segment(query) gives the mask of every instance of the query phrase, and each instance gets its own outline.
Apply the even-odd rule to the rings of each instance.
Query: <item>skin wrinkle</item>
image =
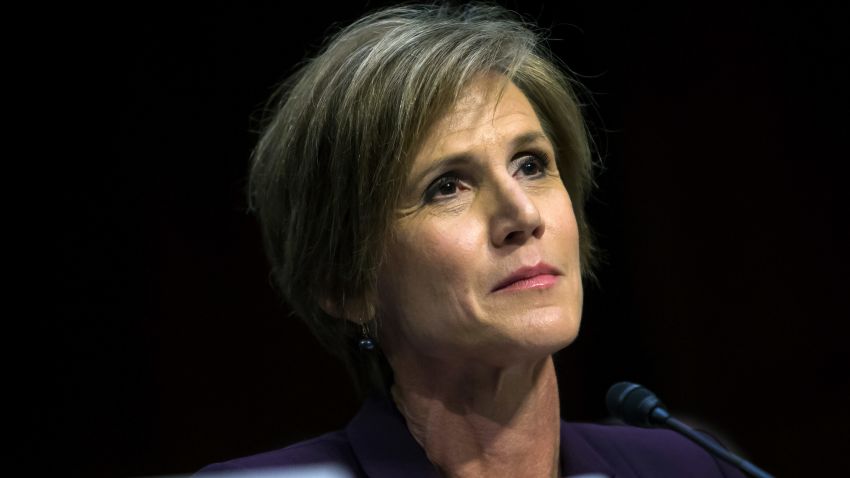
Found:
[[[382,318],[381,341],[396,378],[392,394],[412,433],[430,459],[446,476],[554,476],[558,473],[559,403],[552,354],[574,341],[580,322],[582,296],[577,226],[569,196],[558,174],[553,147],[545,137],[533,108],[519,89],[497,76],[481,76],[465,89],[455,107],[433,125],[414,159],[409,178],[415,178],[440,158],[462,155],[463,159],[438,168],[420,181],[409,181],[378,277],[378,314]],[[561,272],[551,288],[493,291],[494,287],[517,268],[544,261]],[[424,188],[443,174],[460,178],[452,193],[440,192],[430,201],[422,199]],[[528,173],[519,164],[536,158],[536,150],[544,150],[549,159],[548,171]],[[518,137],[536,132],[542,137],[515,147]]]

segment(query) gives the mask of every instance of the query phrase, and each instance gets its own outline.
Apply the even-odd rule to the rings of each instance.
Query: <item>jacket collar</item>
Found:
[[[434,478],[442,476],[427,458],[423,450],[410,433],[404,419],[390,399],[372,398],[366,400],[359,412],[351,421],[346,429],[350,444],[362,468],[370,478],[386,478],[402,476],[413,478]],[[592,473],[614,476],[614,472],[604,460],[576,430],[568,423],[561,421],[560,434],[560,451],[561,469],[564,476]]]
[[[408,430],[404,419],[390,399],[366,399],[366,401],[358,413],[351,421],[346,429],[350,444],[362,468],[370,478],[388,478],[402,476],[412,478],[423,478],[440,477],[439,473],[427,458],[423,450],[415,440]]]

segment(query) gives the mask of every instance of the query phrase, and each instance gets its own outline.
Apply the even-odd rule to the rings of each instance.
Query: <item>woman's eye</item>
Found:
[[[523,175],[530,177],[542,174],[547,168],[548,160],[543,156],[529,155],[522,158],[520,163],[519,170]]]
[[[459,181],[458,177],[450,176],[442,176],[433,182],[428,188],[425,193],[425,198],[426,202],[430,202],[441,197],[451,196],[457,193]]]
[[[439,184],[439,193],[445,195],[450,195],[456,192],[457,188],[457,183],[452,180],[448,180],[450,181],[445,181]]]

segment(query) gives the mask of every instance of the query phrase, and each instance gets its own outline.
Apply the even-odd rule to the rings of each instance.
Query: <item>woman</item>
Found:
[[[260,218],[275,279],[292,310],[307,323],[326,348],[342,358],[369,399],[346,429],[273,452],[208,467],[205,471],[334,463],[353,476],[560,476],[587,473],[622,476],[738,476],[693,445],[667,432],[562,423],[552,354],[572,343],[578,332],[582,305],[582,276],[589,275],[593,251],[583,207],[591,185],[591,158],[583,121],[569,81],[540,46],[538,37],[528,27],[500,8],[479,6],[456,9],[434,6],[387,9],[365,17],[337,34],[317,57],[305,63],[280,89],[254,155],[250,186],[252,202]]]

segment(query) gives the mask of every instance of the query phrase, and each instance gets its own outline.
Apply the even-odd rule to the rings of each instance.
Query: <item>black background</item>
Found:
[[[11,413],[25,425],[12,452],[36,471],[86,476],[126,476],[190,472],[208,463],[277,447],[342,426],[358,407],[346,375],[296,320],[289,318],[272,290],[255,220],[247,214],[244,193],[248,155],[255,139],[250,118],[297,61],[316,50],[325,34],[383,3],[233,6],[219,4],[180,9],[124,4],[118,9],[37,10],[6,18],[22,32],[13,45],[25,88],[8,91],[25,105],[26,152],[10,158],[28,172],[8,179],[27,192],[11,204],[33,224],[22,229],[27,272],[20,281],[35,293],[24,316],[36,341],[11,341],[10,366],[23,381],[22,405]],[[598,287],[587,286],[582,332],[577,342],[558,356],[563,415],[570,420],[604,420],[604,393],[612,382],[627,379],[650,385],[676,413],[713,430],[734,448],[779,477],[847,473],[848,373],[846,310],[837,303],[845,287],[846,214],[837,197],[840,167],[847,158],[845,145],[848,53],[844,11],[822,5],[757,7],[744,5],[624,7],[612,2],[574,2],[502,2],[552,31],[551,46],[594,95],[587,112],[603,161],[589,215],[606,255]]]

